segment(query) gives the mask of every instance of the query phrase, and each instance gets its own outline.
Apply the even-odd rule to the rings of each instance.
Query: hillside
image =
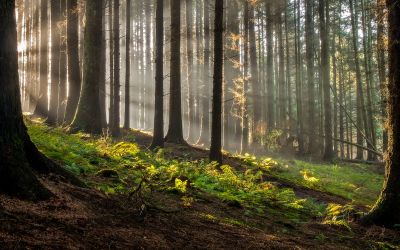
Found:
[[[40,121],[26,121],[33,141],[44,154],[76,174],[87,183],[88,188],[78,188],[63,182],[59,177],[52,176],[41,179],[42,183],[54,193],[52,200],[35,203],[16,200],[0,194],[0,244],[5,248],[15,249],[20,247],[52,249],[105,249],[183,249],[289,249],[298,247],[304,249],[395,249],[400,246],[400,232],[377,227],[365,228],[357,224],[357,219],[373,204],[379,193],[383,179],[382,167],[339,163],[333,164],[313,163],[292,159],[225,155],[225,165],[220,167],[206,161],[207,151],[197,147],[171,145],[154,153],[146,149],[152,137],[138,131],[125,131],[120,141],[113,141],[106,136],[94,137],[87,134],[67,134],[63,129],[46,127]]]

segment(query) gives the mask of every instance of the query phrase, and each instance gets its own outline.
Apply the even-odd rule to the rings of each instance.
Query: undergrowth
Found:
[[[333,204],[321,204],[311,199],[299,198],[292,189],[277,187],[274,182],[269,182],[264,179],[266,174],[290,181],[311,188],[333,193],[367,205],[372,203],[382,177],[361,166],[356,169],[345,166],[331,165],[319,165],[298,161],[288,164],[283,160],[277,161],[270,158],[258,159],[249,155],[239,156],[248,168],[238,170],[228,165],[218,166],[214,163],[203,160],[191,160],[187,158],[172,159],[166,156],[165,150],[160,149],[155,152],[143,150],[135,143],[123,141],[115,142],[106,136],[93,136],[81,133],[75,134],[66,134],[62,128],[50,128],[39,122],[27,121],[29,133],[33,141],[43,153],[59,163],[69,170],[85,178],[88,184],[109,195],[120,194],[132,195],[140,193],[145,198],[155,191],[179,196],[183,207],[190,208],[203,193],[215,197],[230,206],[242,209],[246,215],[258,214],[263,215],[267,214],[284,217],[295,222],[300,222],[309,217],[319,217],[328,224],[339,224],[347,228],[347,218],[331,214],[338,210],[343,211],[342,207],[338,208]],[[130,134],[126,141],[134,141]],[[234,225],[242,222],[233,221]]]

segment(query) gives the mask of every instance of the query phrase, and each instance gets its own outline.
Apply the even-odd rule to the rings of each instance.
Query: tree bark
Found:
[[[321,47],[321,65],[322,81],[324,104],[324,110],[325,112],[324,117],[324,121],[325,142],[323,159],[330,162],[333,158],[332,131],[332,118],[331,101],[330,94],[329,59],[329,53],[328,30],[329,21],[328,10],[328,3],[324,0],[320,0],[319,7],[320,25]]]
[[[102,40],[102,14],[103,0],[88,0],[86,4],[86,28],[84,42],[83,74],[82,89],[76,116],[71,125],[71,131],[82,131],[95,134],[100,134],[102,131],[99,97],[99,88],[100,74],[99,74],[101,66],[98,61],[101,55],[101,46],[98,46],[98,42]]]
[[[164,109],[163,100],[164,102],[163,93],[163,52],[164,26],[163,13],[164,9],[164,5],[163,0],[157,0],[156,13],[156,43],[155,82],[155,102],[154,125],[154,129],[153,140],[150,148],[164,147],[164,118],[163,113]]]
[[[67,104],[65,121],[69,124],[71,123],[75,115],[78,104],[80,94],[81,86],[81,80],[79,62],[79,44],[78,31],[79,27],[78,0],[67,0],[67,41],[68,63],[68,75],[69,91]]]
[[[388,131],[388,147],[386,159],[386,176],[383,189],[379,198],[376,204],[372,210],[363,220],[367,223],[371,223],[391,227],[400,224],[400,199],[400,113],[397,108],[400,107],[400,18],[400,3],[396,0],[386,0],[388,11],[389,35],[389,72],[388,93],[387,97],[388,105],[387,109],[388,115],[387,125]]]
[[[116,137],[120,136],[120,25],[120,15],[119,10],[120,4],[120,0],[114,0],[113,5],[114,18],[113,21],[113,41],[114,49],[113,47],[114,52],[113,57],[114,62],[113,77],[114,77],[113,84],[113,118],[112,124],[111,131],[112,136]]]
[[[126,35],[125,40],[126,38],[125,51],[125,84],[125,99],[124,120],[124,128],[129,130],[130,126],[130,60],[131,60],[130,56],[131,24],[131,0],[127,0],[126,3]]]
[[[211,142],[210,155],[209,157],[211,161],[215,161],[221,164],[222,163],[221,140],[222,125],[221,123],[222,101],[222,92],[223,70],[223,50],[223,16],[224,0],[215,0],[215,15],[214,38],[214,69],[213,86],[212,109],[212,125]]]
[[[60,42],[61,38],[60,34],[59,23],[61,21],[60,8],[60,0],[51,0],[51,83],[50,100],[50,104],[47,123],[53,126],[57,124],[57,120],[59,99],[60,69]]]
[[[184,143],[182,124],[182,118],[181,95],[181,62],[180,58],[181,38],[180,34],[181,18],[181,8],[179,0],[171,0],[171,48],[170,71],[170,94],[169,123],[169,127],[166,139],[167,142],[176,143]]]
[[[40,83],[39,90],[39,95],[36,108],[34,112],[35,115],[43,117],[47,117],[48,113],[48,92],[47,94],[48,88],[48,0],[41,0],[41,10],[40,35],[40,75],[39,79]]]

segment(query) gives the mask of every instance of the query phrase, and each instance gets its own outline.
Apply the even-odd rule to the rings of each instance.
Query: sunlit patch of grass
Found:
[[[239,156],[246,164],[252,168],[260,169],[269,175],[306,187],[334,194],[350,200],[356,204],[369,206],[373,205],[379,195],[383,182],[384,176],[374,171],[372,166],[360,164],[320,164],[302,161],[298,160],[290,161],[282,159],[258,158],[248,155],[246,156]]]

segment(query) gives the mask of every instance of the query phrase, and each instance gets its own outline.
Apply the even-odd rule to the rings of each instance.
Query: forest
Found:
[[[0,0],[0,249],[400,249],[400,0],[36,0]]]

